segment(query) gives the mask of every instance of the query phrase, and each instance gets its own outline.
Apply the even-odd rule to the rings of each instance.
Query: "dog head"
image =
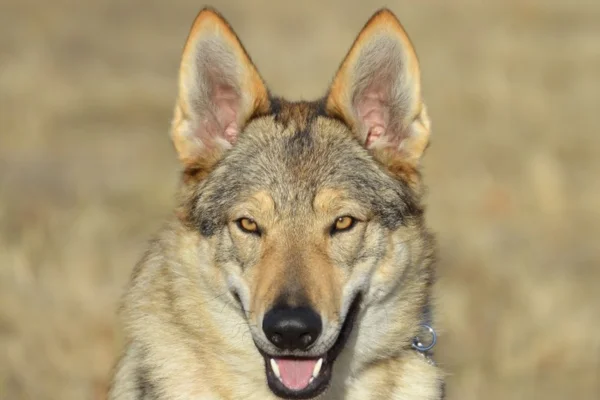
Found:
[[[429,140],[429,121],[421,95],[419,64],[410,40],[394,15],[385,9],[375,14],[364,27],[340,67],[325,98],[314,102],[290,102],[273,97],[232,29],[220,15],[209,9],[202,11],[195,20],[183,52],[172,137],[185,171],[183,221],[211,244],[214,256],[212,261],[232,305],[239,304],[260,354],[264,357],[269,385],[275,394],[288,398],[313,398],[325,389],[331,377],[333,364],[354,327],[356,343],[377,356],[396,350],[384,345],[392,340],[407,345],[418,323],[418,314],[425,301],[430,272],[426,265],[431,256],[431,239],[423,226],[419,162]]]

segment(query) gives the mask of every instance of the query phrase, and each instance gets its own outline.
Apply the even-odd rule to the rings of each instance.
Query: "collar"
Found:
[[[435,364],[432,358],[432,350],[437,342],[437,336],[436,331],[431,327],[432,323],[431,310],[429,304],[424,309],[421,326],[421,332],[413,339],[412,348],[420,354],[431,364]]]

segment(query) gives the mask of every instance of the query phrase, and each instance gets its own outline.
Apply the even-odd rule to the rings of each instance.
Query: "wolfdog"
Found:
[[[411,41],[395,15],[387,9],[378,10],[365,25],[339,67],[325,96],[319,100],[291,102],[272,95],[232,28],[219,13],[207,7],[196,16],[183,51],[171,136],[183,169],[176,208],[135,269],[121,309],[127,343],[115,370],[108,398],[115,400],[238,399],[440,399],[443,395],[443,375],[418,339],[423,326],[430,327],[431,286],[434,279],[435,240],[425,225],[420,160],[429,143],[430,122],[422,96],[419,63]]]

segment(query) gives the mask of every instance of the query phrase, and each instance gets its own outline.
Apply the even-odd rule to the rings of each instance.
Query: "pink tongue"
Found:
[[[300,390],[307,387],[312,376],[313,371],[318,359],[311,360],[305,359],[304,360],[298,359],[276,359],[275,360],[279,368],[281,380],[286,387],[293,390]]]

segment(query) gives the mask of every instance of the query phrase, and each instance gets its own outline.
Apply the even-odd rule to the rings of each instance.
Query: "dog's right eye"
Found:
[[[257,234],[255,235],[260,235],[261,233],[256,222],[252,219],[248,218],[241,218],[236,221],[236,222],[239,229],[246,233]]]

